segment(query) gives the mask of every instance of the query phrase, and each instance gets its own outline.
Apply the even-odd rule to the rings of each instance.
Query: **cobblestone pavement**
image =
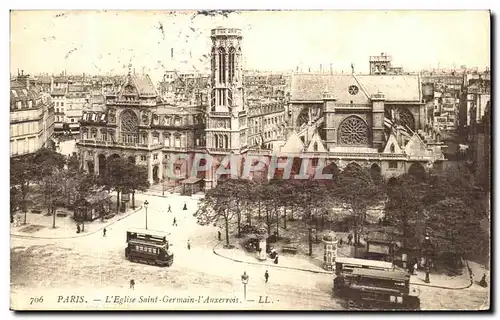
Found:
[[[196,209],[196,201],[186,197],[153,197],[138,194],[138,201],[148,199],[148,228],[170,232],[175,258],[173,266],[167,268],[131,263],[124,259],[125,231],[131,227],[144,227],[146,218],[145,210],[141,210],[108,227],[107,238],[98,233],[84,237],[64,240],[11,238],[11,306],[15,309],[33,308],[38,309],[113,309],[122,308],[167,310],[172,309],[266,309],[315,310],[342,309],[341,301],[332,297],[331,292],[333,276],[292,270],[275,269],[260,265],[247,265],[224,259],[213,254],[212,249],[216,243],[216,228],[197,226],[192,215]],[[476,285],[468,289],[452,291],[434,288],[418,288],[422,302],[422,309],[428,310],[447,309],[476,309],[487,306],[488,290]],[[108,295],[117,295],[135,297],[135,303],[125,302],[121,304],[103,303]],[[83,295],[86,303],[57,303],[58,296]],[[243,302],[243,285],[239,278],[245,270],[250,277],[246,298],[251,302]],[[159,297],[159,302],[138,303],[140,296]],[[223,304],[214,299],[204,304],[206,297],[234,299]],[[162,302],[163,296],[185,299],[180,301]],[[270,274],[270,282],[265,284],[263,275],[267,268]],[[128,289],[129,279],[134,279],[136,283],[135,290]],[[43,292],[44,303],[33,302],[30,298],[41,297]],[[188,251],[186,244],[189,238],[193,247]],[[177,228],[171,225],[175,216],[178,223]],[[185,201],[188,208],[187,212],[181,209]],[[169,203],[173,212],[167,213]],[[189,297],[196,301],[187,303]],[[203,295],[203,301],[196,300]],[[273,303],[259,303],[267,300]]]

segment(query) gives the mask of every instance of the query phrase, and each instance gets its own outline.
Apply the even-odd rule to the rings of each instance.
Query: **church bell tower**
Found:
[[[235,29],[219,27],[211,30],[212,49],[211,54],[211,84],[210,101],[207,112],[208,118],[206,130],[207,144],[208,148],[215,151],[238,153],[241,148],[247,146],[247,138],[246,134],[247,122],[247,117],[244,104],[242,83],[243,79],[243,70],[241,44],[242,40],[241,29]]]

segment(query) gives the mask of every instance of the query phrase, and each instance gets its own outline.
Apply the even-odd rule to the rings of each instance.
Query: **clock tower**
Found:
[[[242,87],[243,75],[242,54],[241,47],[242,37],[240,29],[235,29],[219,27],[211,30],[212,49],[211,54],[211,80],[210,101],[207,112],[206,139],[207,148],[212,152],[223,153],[232,153],[239,154],[242,148],[247,147],[247,116],[244,104],[243,85]]]

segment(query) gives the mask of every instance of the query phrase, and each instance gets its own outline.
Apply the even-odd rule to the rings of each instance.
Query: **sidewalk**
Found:
[[[105,222],[102,222],[99,218],[92,222],[86,222],[84,226],[85,231],[78,234],[76,232],[76,223],[71,216],[63,217],[56,217],[56,229],[52,228],[53,216],[46,216],[43,214],[36,214],[28,212],[27,221],[26,225],[15,226],[11,223],[11,236],[28,238],[49,239],[67,239],[88,236],[102,230],[115,223],[141,210],[143,205],[138,205],[135,210],[129,209],[127,212],[118,214]],[[22,214],[21,221],[25,218]]]
[[[258,260],[255,253],[246,252],[243,248],[236,247],[232,249],[227,249],[223,248],[223,242],[219,242],[213,247],[213,253],[219,256],[237,262],[249,264],[266,266],[274,268],[292,269],[295,270],[315,273],[332,274],[334,272],[323,269],[322,265],[323,261],[322,256],[318,257],[310,257],[305,256],[279,253],[279,262],[277,265],[273,263],[272,259],[268,258],[262,262]],[[411,285],[433,287],[454,290],[458,290],[465,289],[471,286],[471,278],[466,266],[462,275],[456,276],[448,276],[444,274],[430,274],[431,283],[425,283],[425,273],[420,271],[415,275],[411,275],[410,280]],[[474,267],[477,272],[473,271],[476,281],[479,281],[483,274],[481,266],[476,263],[468,263]],[[349,246],[342,246],[338,252],[338,256],[346,256],[349,250]]]

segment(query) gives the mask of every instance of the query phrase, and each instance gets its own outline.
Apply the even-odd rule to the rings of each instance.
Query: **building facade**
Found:
[[[28,75],[20,73],[15,81],[11,81],[10,96],[10,156],[13,157],[33,153],[43,147],[47,146],[52,136],[54,129],[54,109],[53,104],[49,95],[44,93],[38,88],[31,86]]]

